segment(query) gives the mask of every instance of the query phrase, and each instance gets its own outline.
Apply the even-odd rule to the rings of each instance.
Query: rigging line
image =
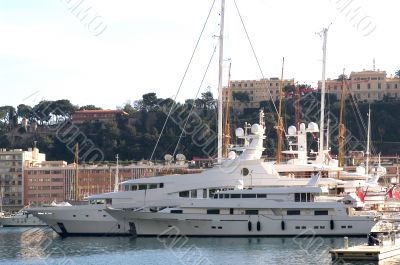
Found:
[[[217,45],[215,45],[213,52],[210,58],[209,62],[207,66],[204,74],[199,86],[197,92],[195,96],[195,99],[197,99],[201,88],[208,72],[210,66],[214,57],[215,53],[216,53]],[[180,143],[182,137],[189,119],[193,111],[195,105],[193,101],[193,103],[189,113],[187,117],[183,127],[177,143],[173,153],[172,156],[175,156],[175,152],[176,153]]]
[[[210,17],[212,11],[215,3],[215,0],[214,0],[211,6],[208,14],[197,41],[194,49],[191,56],[184,73],[177,91],[173,100],[173,103],[168,113],[159,136],[153,150],[149,161],[151,161],[153,157],[160,140],[173,109],[176,104],[176,100],[179,93],[182,87],[184,81],[193,59],[198,47],[206,26]]]
[[[239,17],[244,30],[250,46],[256,61],[258,67],[262,77],[265,83],[267,83],[266,82],[261,66],[254,48],[249,36],[247,29],[245,25],[242,17],[236,2],[236,0],[234,0],[234,3]],[[278,110],[274,102],[273,97],[271,94],[270,90],[268,90],[271,101],[276,113],[278,113]],[[284,128],[283,127],[283,131],[286,137],[286,132]]]

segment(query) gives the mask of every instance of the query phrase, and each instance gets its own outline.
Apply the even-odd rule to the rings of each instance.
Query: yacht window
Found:
[[[129,186],[128,185],[124,185],[124,191],[129,191]]]
[[[242,198],[256,198],[256,194],[242,194]]]
[[[224,196],[224,194],[219,194],[219,198],[222,199]]]
[[[112,204],[112,199],[108,198],[110,199],[107,199],[105,200],[106,204]]]
[[[149,184],[149,187],[147,188],[152,189],[156,189],[157,188],[157,184]]]
[[[245,214],[248,215],[258,215],[258,210],[245,210]]]
[[[301,202],[306,202],[307,201],[306,197],[306,193],[301,193]]]
[[[191,198],[197,198],[197,190],[192,190],[191,193]]]
[[[287,210],[287,215],[300,215],[300,210]]]
[[[170,213],[181,214],[184,212],[181,210],[171,210]]]
[[[240,197],[241,194],[232,194],[231,193],[230,198],[241,198],[241,195]]]
[[[233,215],[234,213],[234,209],[232,208],[230,208],[230,214]]]
[[[159,186],[159,188],[163,188],[164,187],[164,183],[160,183]]]
[[[300,202],[300,193],[295,193],[295,202]]]
[[[328,215],[328,210],[316,210],[314,213],[314,215]]]
[[[310,202],[311,198],[311,194],[309,193],[307,193],[307,202]]]
[[[214,195],[213,197],[214,193],[218,190],[216,189],[209,189],[209,196],[210,198],[214,197]]]
[[[181,191],[183,192],[179,192],[179,197],[181,197],[188,198],[189,196],[189,191]]]
[[[267,198],[267,194],[257,194],[257,198]]]
[[[224,198],[229,198],[230,197],[229,194],[224,194]]]
[[[143,190],[147,189],[147,184],[139,184],[139,190]]]
[[[220,210],[218,209],[207,209],[207,214],[220,214]]]
[[[131,191],[136,191],[137,189],[137,185],[132,185],[131,187]]]
[[[203,198],[207,198],[207,189],[203,189]]]

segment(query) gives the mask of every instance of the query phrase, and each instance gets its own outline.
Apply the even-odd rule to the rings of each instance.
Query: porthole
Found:
[[[247,176],[249,173],[249,169],[247,168],[242,168],[241,172],[243,176]]]

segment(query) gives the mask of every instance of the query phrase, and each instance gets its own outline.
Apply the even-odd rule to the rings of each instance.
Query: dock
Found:
[[[330,251],[331,256],[332,260],[336,260],[340,259],[344,261],[365,260],[375,261],[379,261],[385,259],[394,257],[400,255],[400,246],[396,245],[390,246],[379,246],[357,245],[359,246],[354,246],[346,248],[336,249]]]

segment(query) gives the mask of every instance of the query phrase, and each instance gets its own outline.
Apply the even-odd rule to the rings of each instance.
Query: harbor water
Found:
[[[49,264],[78,265],[89,264],[98,265],[105,264],[109,265],[118,264],[202,264],[206,265],[213,264],[297,264],[344,264],[339,260],[332,262],[329,253],[330,249],[343,246],[343,237],[326,238],[309,236],[310,237],[280,238],[190,238],[185,237],[155,238],[109,237],[77,237],[61,238],[48,228],[0,228],[0,264]],[[366,238],[349,238],[349,246],[366,242]],[[400,264],[400,258],[381,262],[379,264]],[[346,264],[378,264],[369,262],[345,263]]]

